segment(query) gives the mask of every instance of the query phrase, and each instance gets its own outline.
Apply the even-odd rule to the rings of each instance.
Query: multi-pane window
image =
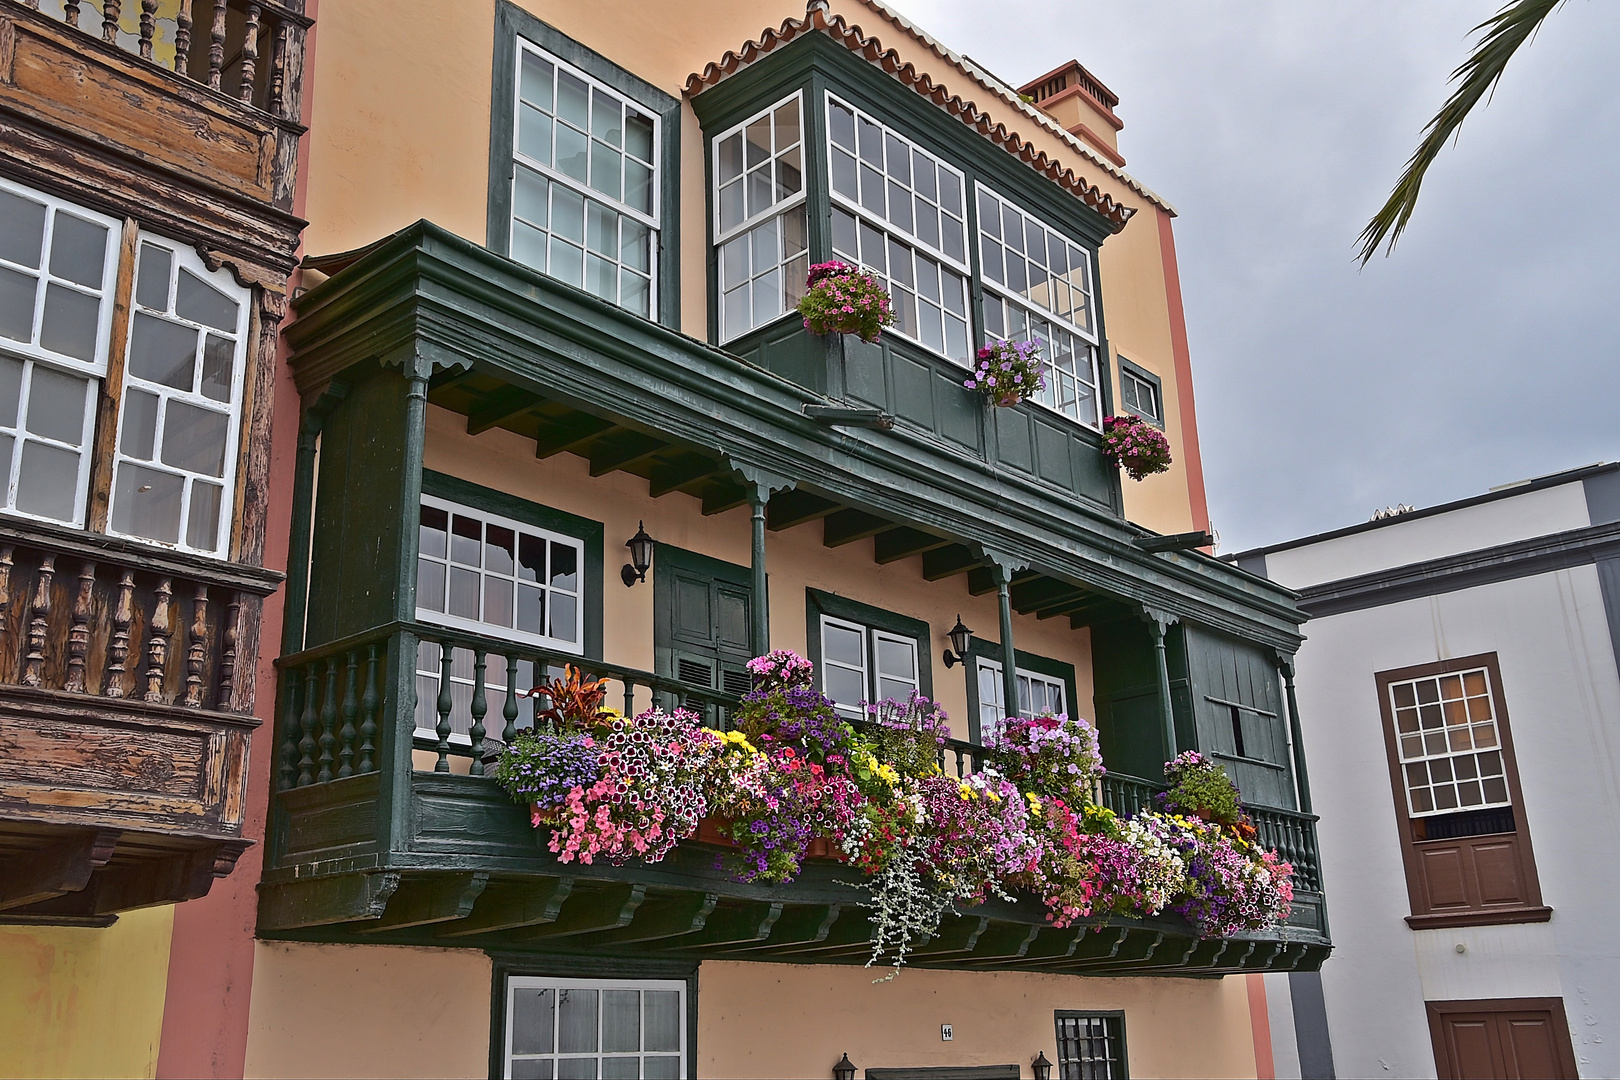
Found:
[[[727,340],[772,321],[797,305],[804,292],[808,268],[808,253],[803,165],[801,99],[797,93],[714,139],[715,233],[719,255],[721,340]]]
[[[1017,672],[1019,700],[1018,716],[1026,718],[1067,713],[1064,681],[1021,668]],[[1002,663],[981,656],[977,661],[981,741],[987,738],[1007,715],[1006,711]]]
[[[0,179],[0,467],[4,482],[0,508],[75,525],[84,525],[96,392],[107,369],[107,347],[113,306],[110,298],[117,270],[118,224],[113,220]]]
[[[509,976],[507,980],[503,1060],[505,1077],[563,1080],[570,1078],[645,1078],[651,1080],[686,1078],[686,983],[672,980],[620,981]]]
[[[862,714],[859,705],[862,701],[907,700],[920,686],[917,639],[842,619],[821,615],[821,629],[823,693],[834,701],[840,714],[857,718]]]
[[[1486,668],[1391,683],[1389,690],[1394,711],[1395,734],[1410,814],[1414,818],[1459,811],[1511,805],[1500,736]]]
[[[143,239],[139,247],[114,473],[109,532],[157,541],[200,553],[218,554],[227,546],[235,464],[249,312],[248,295],[225,270],[209,271],[193,251],[181,245]]]
[[[1128,1080],[1123,1014],[1116,1013],[1087,1013],[1059,1012],[1056,1017],[1060,1080]]]
[[[658,118],[640,106],[523,40],[519,42],[513,178],[513,216],[509,248],[512,258],[644,316],[653,311],[659,216],[657,181]]]
[[[1126,410],[1157,425],[1163,424],[1160,390],[1158,384],[1122,363],[1120,373],[1121,403]]]
[[[963,175],[884,124],[836,98],[828,96],[830,186],[832,191],[833,250],[840,258],[857,263],[880,277],[891,295],[898,333],[964,364],[969,359],[968,276]]]
[[[1086,251],[1032,215],[985,187],[978,187],[979,235],[987,337],[1010,340],[1035,340],[1041,344],[1047,387],[1034,400],[1090,426],[1098,426],[1097,361],[1089,256]]]

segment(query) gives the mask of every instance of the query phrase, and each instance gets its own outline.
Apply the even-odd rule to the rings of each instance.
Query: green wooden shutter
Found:
[[[1238,785],[1247,803],[1292,808],[1295,802],[1287,733],[1277,670],[1270,656],[1260,647],[1194,625],[1183,628],[1188,688],[1199,748],[1212,755]]]
[[[749,628],[751,584],[749,568],[661,544],[655,552],[655,663],[659,674],[669,675],[696,688],[740,694],[749,690]]]

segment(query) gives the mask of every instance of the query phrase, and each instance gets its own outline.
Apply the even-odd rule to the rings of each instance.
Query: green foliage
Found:
[[[1162,798],[1165,809],[1172,813],[1229,826],[1237,826],[1242,816],[1239,790],[1220,765],[1215,764],[1196,751],[1186,751],[1166,765],[1164,770],[1169,786]]]

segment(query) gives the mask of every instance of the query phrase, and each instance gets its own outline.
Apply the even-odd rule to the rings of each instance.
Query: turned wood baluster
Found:
[[[314,782],[314,753],[316,749],[315,733],[318,720],[316,705],[316,693],[317,687],[316,664],[310,663],[305,670],[303,692],[303,706],[300,718],[301,736],[299,743],[300,758],[298,764],[297,787],[308,786]]]
[[[474,686],[470,709],[472,723],[469,733],[471,741],[472,760],[469,775],[483,775],[484,769],[482,759],[486,730],[483,722],[487,712],[486,673],[487,666],[486,653],[480,649],[475,651],[474,676]]]
[[[627,718],[635,715],[635,683],[626,677],[623,681],[624,699],[624,714]]]
[[[272,38],[272,53],[270,75],[268,82],[266,109],[276,116],[286,117],[285,83],[286,66],[289,44],[292,31],[291,25],[283,21],[276,28]]]
[[[78,27],[80,14],[80,0],[65,0],[64,5],[64,18],[68,26]]]
[[[207,616],[208,597],[206,585],[198,584],[193,604],[193,619],[190,627],[186,663],[186,675],[183,705],[189,708],[200,708],[202,704],[202,673],[206,656]]]
[[[158,0],[142,0],[139,27],[139,53],[142,58],[151,60],[153,56],[153,42],[155,34],[156,13],[158,6]]]
[[[108,664],[104,682],[104,695],[111,698],[121,698],[125,696],[123,681],[130,640],[133,614],[134,571],[125,569],[122,573],[112,621],[113,630],[108,647]]]
[[[248,2],[242,55],[241,82],[238,94],[239,100],[250,103],[253,95],[259,47],[258,40],[260,13],[260,4]]]
[[[189,55],[193,22],[191,11],[193,0],[180,0],[176,16],[177,27],[175,40],[176,50],[174,65],[175,72],[183,76],[188,74]]]
[[[209,63],[208,86],[212,89],[219,90],[221,86],[222,71],[224,62],[224,45],[226,34],[226,18],[227,4],[226,0],[214,0],[214,10],[211,31],[211,43],[209,49]]]
[[[326,663],[326,682],[320,716],[321,729],[318,741],[320,752],[318,766],[317,782],[328,782],[333,779],[334,747],[336,740],[337,700],[336,676],[338,662],[336,658],[329,658]]]
[[[507,658],[507,692],[502,712],[504,723],[502,731],[502,742],[509,746],[515,738],[517,733],[516,722],[518,714],[518,658],[513,654]]]
[[[435,729],[437,737],[435,772],[449,772],[449,738],[452,731],[450,720],[450,715],[453,705],[451,682],[453,667],[453,647],[448,641],[441,644],[440,690],[436,703],[438,722]]]
[[[45,554],[42,559],[37,576],[31,606],[32,617],[29,625],[26,657],[21,681],[23,685],[36,687],[41,685],[45,647],[52,602],[52,582],[54,575],[54,554]]]
[[[299,761],[300,711],[299,677],[295,670],[283,671],[282,681],[285,688],[286,697],[282,723],[282,741],[280,747],[279,790],[292,789],[297,781]]]
[[[72,610],[68,639],[68,655],[64,685],[65,690],[76,693],[86,693],[86,658],[90,639],[89,623],[91,615],[96,572],[96,563],[87,561],[82,566],[79,578],[79,587]]]
[[[8,628],[8,618],[11,597],[10,593],[11,575],[13,567],[14,545],[4,545],[0,550],[0,634],[4,634]]]
[[[225,620],[221,630],[222,637],[216,706],[221,712],[234,709],[236,666],[239,631],[238,627],[241,603],[241,593],[233,592],[226,610]]]
[[[116,40],[121,12],[121,0],[105,0],[103,6],[102,37],[105,42],[116,44]]]
[[[377,730],[376,717],[379,700],[376,685],[377,645],[370,645],[368,649],[365,688],[361,699],[362,721],[360,729],[361,743],[358,769],[359,773],[369,773],[375,770],[373,758],[374,749],[373,743]]]
[[[163,701],[163,686],[172,630],[170,611],[172,592],[171,578],[161,579],[155,593],[157,599],[149,627],[150,634],[147,645],[148,665],[145,674],[147,687],[142,699],[148,702],[158,703]]]
[[[347,655],[346,675],[341,710],[343,724],[339,734],[339,767],[337,775],[340,779],[353,775],[354,742],[357,733],[354,723],[358,709],[356,688],[358,664],[356,651],[350,650]]]

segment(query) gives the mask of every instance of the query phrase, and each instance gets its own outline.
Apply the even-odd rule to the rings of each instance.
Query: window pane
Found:
[[[15,427],[22,380],[24,373],[24,365],[21,361],[5,356],[0,356],[0,427]]]
[[[77,292],[53,282],[47,285],[39,345],[52,351],[86,361],[94,359],[100,304],[96,297]]]
[[[566,242],[554,235],[550,243],[548,263],[550,275],[577,287],[582,286],[584,281],[583,262],[584,254],[582,249]]]
[[[170,543],[178,543],[183,477],[127,462],[119,462],[114,489],[111,527],[118,532]]]
[[[601,1080],[639,1080],[641,1075],[640,1068],[640,1062],[638,1057],[610,1057],[601,1059]]]
[[[461,618],[475,620],[479,618],[479,591],[480,576],[476,571],[452,565],[449,574],[449,591],[448,614]]]
[[[10,269],[0,268],[0,337],[23,341],[31,341],[37,290],[37,279]]]
[[[0,481],[8,485],[11,471],[15,440],[12,434],[0,434]]]
[[[597,1071],[598,1059],[594,1058],[570,1058],[557,1061],[557,1080],[597,1080],[598,1075]],[[573,993],[581,993],[584,991],[573,991]]]
[[[520,78],[520,93],[523,100],[530,102],[542,109],[550,112],[553,107],[553,66],[542,58],[525,50],[522,54]]]
[[[623,148],[623,105],[619,99],[598,89],[593,89],[591,105],[591,135],[617,148]]]
[[[443,612],[445,607],[446,567],[441,563],[425,559],[419,559],[418,564],[417,607],[422,610]]]
[[[518,149],[520,153],[545,165],[551,165],[552,133],[552,121],[550,117],[526,105],[520,105],[518,109]]]
[[[181,268],[176,289],[176,312],[180,317],[231,333],[236,332],[239,310],[237,304],[187,270]]]
[[[623,202],[650,215],[653,209],[652,171],[650,167],[628,159],[625,163],[625,177]]]
[[[192,484],[187,524],[187,545],[200,551],[212,551],[218,547],[218,533],[222,494],[222,486],[195,479]]]
[[[767,160],[772,154],[771,129],[771,119],[767,116],[750,123],[745,130],[745,167],[751,168]]]
[[[861,667],[863,663],[863,634],[859,630],[834,624],[828,623],[823,625],[822,632],[824,657],[827,661]]]
[[[137,301],[140,305],[159,311],[167,311],[169,283],[173,255],[167,248],[145,242],[141,246],[137,279]]]
[[[565,71],[559,71],[557,75],[557,102],[556,115],[583,131],[588,130],[588,116],[589,90],[587,84],[577,77]]]
[[[916,646],[914,642],[900,641],[881,636],[877,641],[877,669],[880,677],[890,677],[910,682],[915,680],[916,664]]]
[[[180,326],[138,311],[133,318],[131,334],[132,340],[129,364],[130,373],[137,378],[189,392],[193,387],[195,360],[198,332],[188,327]]]
[[[682,1021],[680,1006],[680,994],[676,991],[650,990],[644,992],[645,1010],[645,1050],[650,1051],[678,1051],[680,1047],[680,1032]]]
[[[480,565],[482,538],[482,523],[477,519],[458,514],[453,517],[450,556],[452,561],[463,565],[475,567]]]
[[[16,507],[23,512],[62,521],[76,520],[76,502],[81,453],[30,441],[24,443],[18,479]]]
[[[621,153],[598,141],[592,141],[591,146],[591,186],[606,195],[616,199],[620,197],[622,186],[623,158]]]
[[[33,269],[39,268],[42,249],[46,207],[27,198],[0,190],[0,258]]]
[[[513,625],[513,597],[514,583],[510,580],[486,575],[484,582],[484,601],[482,617],[483,622],[498,626],[509,627]]]
[[[154,443],[159,401],[157,396],[148,392],[131,388],[126,391],[123,404],[123,423],[119,448],[120,452],[130,457],[150,461],[154,453]]]
[[[235,342],[209,333],[205,339],[200,390],[204,396],[220,402],[230,401],[234,372]]]
[[[102,283],[106,254],[108,231],[104,225],[93,223],[64,212],[58,212],[55,217],[51,247],[50,271],[53,275],[85,286],[99,289]]]
[[[565,174],[582,182],[586,181],[588,173],[589,141],[586,135],[564,125],[559,125],[556,129],[556,166]]]
[[[551,629],[550,636],[560,641],[575,643],[579,642],[579,635],[577,621],[577,599],[569,593],[551,593]]]
[[[165,408],[162,462],[176,468],[217,477],[223,476],[226,442],[230,419],[228,414],[202,408],[171,399]]]
[[[651,164],[653,160],[654,123],[651,118],[640,114],[627,106],[626,111],[625,148],[630,155],[644,162]]]
[[[31,380],[26,428],[30,433],[75,446],[82,443],[86,414],[86,389],[88,380],[63,373],[41,365],[35,365]]]
[[[594,254],[587,254],[585,265],[585,288],[595,295],[612,302],[617,302],[617,267],[612,263],[602,259]]]
[[[551,542],[551,574],[549,583],[552,588],[574,592],[578,592],[578,578],[577,574],[578,550],[571,545]]]
[[[515,988],[511,1006],[512,1048],[513,1054],[530,1054],[551,1053],[553,1048],[554,1008],[553,991],[549,988]]]
[[[867,693],[862,673],[848,668],[823,667],[823,678],[826,695],[836,702],[845,705],[853,705],[867,698]]]
[[[740,132],[722,140],[719,144],[717,153],[718,161],[718,181],[722,185],[740,176],[743,169],[743,138]]]
[[[446,558],[449,521],[449,513],[443,509],[423,505],[420,510],[419,521],[419,545],[421,554],[441,559]]]
[[[641,1050],[641,995],[639,990],[603,990],[602,995],[602,1048],[603,1053],[620,1052],[632,1052]]]
[[[559,1018],[558,1051],[564,1053],[594,1052],[598,1050],[597,1033],[598,1003],[598,990],[565,989],[558,992]]]
[[[681,1060],[679,1056],[658,1056],[645,1058],[644,1070],[643,1074],[644,1080],[676,1080],[681,1074]]]
[[[520,584],[517,588],[516,599],[516,616],[515,625],[518,630],[542,636],[545,632],[545,594],[542,589]]]
[[[514,197],[514,210],[518,217],[543,228],[548,223],[548,208],[549,182],[536,171],[519,166],[515,170]]]

